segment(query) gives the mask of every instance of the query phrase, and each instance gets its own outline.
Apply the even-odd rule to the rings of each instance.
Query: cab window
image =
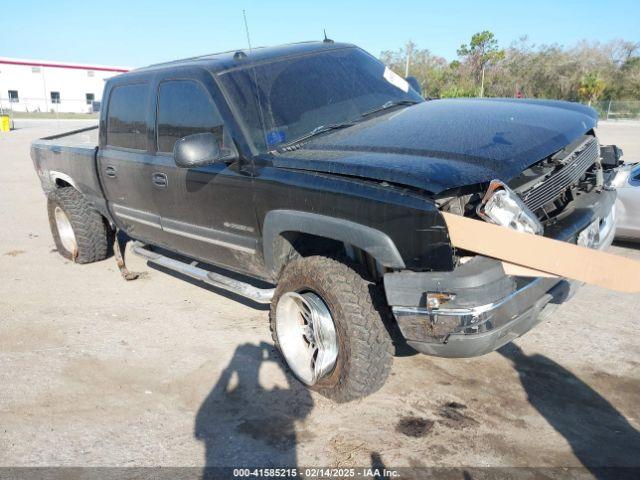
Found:
[[[158,96],[157,119],[157,152],[172,153],[175,142],[179,139],[192,134],[209,132],[215,135],[221,148],[228,142],[224,142],[224,124],[219,112],[205,88],[198,82],[187,80],[173,80],[162,82],[159,87]]]

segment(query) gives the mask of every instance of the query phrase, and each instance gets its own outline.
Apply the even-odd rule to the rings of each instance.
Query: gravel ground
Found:
[[[75,121],[16,121],[17,130],[0,135],[0,430],[0,466],[192,466],[285,464],[335,466],[511,466],[548,467],[640,465],[640,349],[637,332],[640,297],[586,286],[551,318],[504,350],[473,359],[440,359],[406,353],[396,358],[390,379],[381,391],[361,401],[339,406],[301,387],[283,371],[268,335],[267,313],[225,295],[149,268],[140,259],[131,256],[130,268],[148,272],[148,277],[129,283],[122,281],[113,258],[83,267],[64,260],[55,252],[46,217],[45,200],[28,154],[31,139],[84,125]],[[640,124],[604,123],[599,127],[603,143],[616,141],[628,154],[640,160]],[[640,249],[614,246],[615,253],[640,260]]]

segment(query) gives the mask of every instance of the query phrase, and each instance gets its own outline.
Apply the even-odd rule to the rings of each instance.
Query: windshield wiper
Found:
[[[414,105],[422,102],[411,100],[400,100],[398,101],[389,101],[385,103],[381,106],[368,111],[364,113],[360,116],[365,117],[375,113],[389,109],[398,106],[402,106],[404,105],[409,106]]]
[[[310,132],[296,139],[286,143],[278,146],[276,150],[288,150],[293,149],[302,142],[320,134],[330,131],[349,127],[354,125],[354,122],[346,122],[342,123],[332,124],[326,125],[322,125],[315,128]]]

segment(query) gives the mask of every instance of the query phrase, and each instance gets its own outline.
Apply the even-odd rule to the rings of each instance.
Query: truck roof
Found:
[[[222,71],[237,67],[244,66],[289,56],[331,50],[354,47],[352,44],[329,41],[309,41],[269,47],[255,47],[251,49],[241,49],[209,54],[151,65],[146,67],[139,68],[118,76],[118,79],[128,75],[162,69],[192,66],[200,66],[212,71]]]

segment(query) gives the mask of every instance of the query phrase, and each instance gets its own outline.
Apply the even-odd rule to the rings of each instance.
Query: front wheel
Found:
[[[379,287],[365,278],[358,268],[341,261],[321,255],[295,259],[284,268],[276,289],[271,307],[270,322],[273,339],[294,375],[307,386],[338,402],[344,402],[363,397],[377,391],[384,383],[389,374],[392,362],[392,341],[384,324],[383,317],[386,307]]]

